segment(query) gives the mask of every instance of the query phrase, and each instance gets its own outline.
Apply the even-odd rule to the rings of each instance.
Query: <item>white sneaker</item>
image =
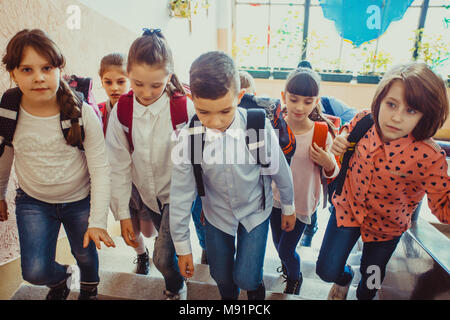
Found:
[[[172,293],[172,292],[168,290],[164,290],[163,292],[166,297],[166,300],[187,300],[187,287],[184,281],[183,282],[183,287],[177,292],[179,293]]]

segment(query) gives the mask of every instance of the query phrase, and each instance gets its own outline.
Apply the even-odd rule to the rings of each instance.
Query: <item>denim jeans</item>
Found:
[[[360,236],[360,227],[337,227],[335,208],[330,217],[324,237],[317,262],[316,267],[316,273],[323,281],[335,283],[342,286],[348,285],[352,278],[352,272],[346,264],[347,259],[352,249]],[[378,270],[379,281],[374,281],[381,284],[385,276],[386,267],[400,239],[400,236],[392,240],[380,242],[368,242],[364,243],[361,260],[360,269],[362,277],[357,289],[356,297],[360,300],[368,300],[373,299],[376,293],[379,288],[375,288],[373,281],[377,275]]]
[[[311,219],[311,223],[307,225],[306,226],[304,232],[305,235],[308,235],[312,237],[316,232],[318,227],[317,220],[317,210],[312,214]]]
[[[278,253],[280,259],[282,263],[286,268],[287,272],[287,276],[289,280],[299,280],[300,276],[300,258],[296,250],[297,245],[306,226],[304,223],[297,219],[295,225],[294,230],[288,232],[281,230],[281,209],[273,207],[270,220],[273,241]]]
[[[147,207],[148,210],[154,225],[158,232],[158,235],[155,242],[153,254],[153,261],[156,268],[160,271],[163,276],[165,281],[166,289],[173,293],[178,293],[183,286],[183,282],[184,280],[180,273],[174,246],[170,233],[169,216],[169,205],[167,204],[162,207],[161,214],[155,212]]]
[[[191,210],[192,216],[196,231],[197,236],[199,240],[199,244],[204,251],[206,249],[205,240],[205,227],[201,222],[202,202],[200,196],[196,196],[198,197],[194,200]]]
[[[269,217],[262,223],[250,232],[247,232],[243,225],[239,224],[236,236],[230,235],[216,228],[206,220],[206,250],[212,278],[216,281],[222,299],[229,300],[237,299],[239,295],[240,289],[250,291],[255,290],[262,284],[263,276],[263,266],[268,234]],[[237,235],[237,246],[235,246],[236,237]]]
[[[90,196],[76,202],[53,204],[38,200],[26,194],[22,189],[18,188],[16,198],[16,214],[20,245],[22,274],[24,280],[36,285],[46,285],[50,287],[57,285],[68,278],[67,267],[55,262],[56,247],[60,228],[62,222],[70,244],[72,253],[80,270],[80,283],[95,284],[99,282],[98,268],[99,264],[97,252],[94,242],[90,242],[88,248],[83,248],[84,235],[87,230],[90,211]]]

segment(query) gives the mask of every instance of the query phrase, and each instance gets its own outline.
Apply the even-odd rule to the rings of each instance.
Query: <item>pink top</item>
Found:
[[[295,135],[296,141],[296,150],[290,165],[293,177],[294,187],[294,199],[297,219],[307,224],[311,223],[310,218],[318,206],[321,196],[320,167],[311,160],[309,154],[309,150],[313,140],[314,126],[306,133],[299,135]],[[279,207],[280,194],[274,183],[273,186],[274,206]],[[328,149],[332,143],[332,137],[330,133],[328,133],[326,144]],[[335,170],[331,176],[326,176],[328,178],[334,178],[339,172],[339,168],[336,163]],[[325,173],[323,169],[324,177]]]
[[[441,221],[448,224],[450,219],[450,179],[447,173],[447,165],[444,151],[431,139],[423,141],[415,141],[411,134],[387,143],[382,143],[374,124],[358,143],[354,154],[350,160],[349,167],[341,195],[332,197],[336,210],[337,226],[354,227],[360,227],[362,238],[364,242],[392,240],[395,236],[399,236],[410,227],[412,214],[426,192],[428,199],[428,204],[432,212]],[[348,126],[350,132],[358,120],[371,111],[366,110],[356,115]]]

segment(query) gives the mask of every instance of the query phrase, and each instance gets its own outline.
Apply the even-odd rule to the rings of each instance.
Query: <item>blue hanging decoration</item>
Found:
[[[401,20],[407,9],[414,0],[319,0],[325,18],[334,21],[336,29],[339,34],[343,39],[351,41],[357,47],[366,42],[376,39],[384,33],[392,21]]]

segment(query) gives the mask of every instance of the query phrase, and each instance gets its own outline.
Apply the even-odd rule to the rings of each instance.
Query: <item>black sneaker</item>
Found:
[[[207,257],[206,250],[202,250],[201,263],[202,264],[208,265],[208,261]]]
[[[298,280],[294,280],[286,279],[286,287],[283,293],[286,294],[292,294],[299,295],[300,289],[302,285],[303,279],[302,275],[300,272],[300,277]]]
[[[46,297],[46,300],[66,300],[70,292],[70,290],[67,286],[67,279],[55,286],[51,287]]]
[[[80,289],[80,293],[78,299],[79,300],[98,300],[98,295],[97,297],[98,292],[97,289],[97,285],[96,285],[93,287],[83,288],[83,284]]]
[[[287,271],[286,267],[282,264],[281,266],[277,268],[277,272],[280,273],[282,273],[282,276],[281,274],[282,278],[284,278],[286,281],[287,277]]]
[[[146,252],[142,254],[138,255],[134,262],[137,266],[136,270],[136,274],[147,275],[149,274],[150,262],[149,257],[148,250],[146,247]]]

